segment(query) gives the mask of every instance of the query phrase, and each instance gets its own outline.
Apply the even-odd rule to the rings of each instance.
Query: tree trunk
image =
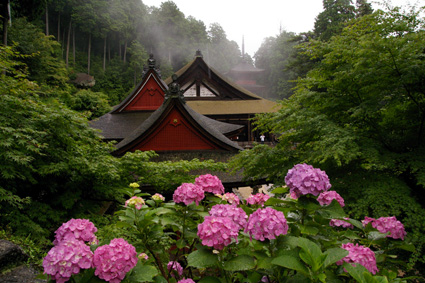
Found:
[[[89,35],[88,51],[88,67],[87,74],[90,75],[90,61],[91,45],[91,32]]]
[[[48,10],[48,6],[46,1],[45,8],[45,21],[46,29],[45,33],[46,31],[46,36],[49,36],[49,25]]]
[[[118,40],[119,46],[119,56],[120,60],[122,57],[121,56],[122,54],[121,49],[121,45],[120,40]]]
[[[73,33],[72,31],[73,39],[73,66],[75,66],[75,58],[76,60],[75,51],[76,53],[75,44],[75,27],[73,27]]]
[[[127,40],[125,40],[124,47],[124,51],[123,62],[126,63],[126,59],[127,45]]]
[[[104,50],[103,65],[103,71],[107,70],[106,69],[106,49],[107,39],[107,35],[105,35],[104,42]]]
[[[10,19],[10,3],[9,0],[7,4],[5,7],[4,11],[2,11],[3,21],[3,45],[6,46],[7,46],[8,40],[7,41],[8,33],[8,23]]]
[[[70,38],[72,24],[72,20],[70,20],[69,25],[67,39],[66,56],[66,68],[68,68],[69,64],[69,56],[70,42],[71,36]]]
[[[58,39],[57,37],[58,42],[60,42],[60,17],[61,19],[60,15],[61,16],[59,12],[58,19],[58,28],[57,35]]]

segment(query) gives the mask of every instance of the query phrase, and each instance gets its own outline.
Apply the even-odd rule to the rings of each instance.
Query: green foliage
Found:
[[[232,162],[231,167],[238,170],[243,168],[246,176],[257,178],[267,178],[276,184],[283,184],[287,170],[297,163],[309,163],[325,169],[329,175],[337,178],[334,184],[336,190],[343,192],[352,201],[350,214],[357,216],[372,215],[376,217],[394,215],[404,220],[420,252],[411,258],[423,258],[422,241],[416,235],[423,234],[423,198],[419,197],[424,188],[425,163],[424,152],[425,91],[423,87],[424,73],[423,46],[419,43],[424,34],[424,21],[418,14],[423,10],[404,12],[395,9],[388,12],[379,11],[353,20],[339,35],[335,35],[327,42],[313,40],[303,45],[303,52],[313,59],[322,58],[305,78],[298,80],[296,93],[281,102],[281,110],[260,116],[256,124],[261,131],[268,131],[278,136],[279,142],[275,147],[257,146],[238,155]]]
[[[137,151],[133,153],[126,153],[121,159],[122,167],[125,172],[130,172],[140,183],[152,185],[156,191],[163,193],[173,191],[182,183],[192,183],[199,173],[197,172],[212,171],[223,171],[227,169],[227,165],[224,163],[215,162],[212,160],[208,160],[202,161],[195,159],[189,161],[183,160],[173,162],[171,161],[151,161],[157,154],[151,151],[147,152]]]
[[[408,241],[396,240],[387,237],[369,225],[365,227],[357,220],[348,218],[339,203],[334,200],[330,205],[321,206],[314,195],[303,195],[297,200],[284,196],[287,192],[276,194],[283,189],[275,189],[276,195],[268,200],[263,206],[271,207],[284,213],[289,229],[287,234],[279,235],[274,239],[256,240],[251,238],[248,233],[240,229],[238,237],[220,249],[205,246],[197,234],[197,228],[213,205],[226,203],[221,198],[208,193],[198,206],[194,203],[187,205],[153,199],[150,194],[142,192],[134,182],[127,191],[128,197],[137,196],[140,208],[128,201],[116,214],[120,220],[111,227],[107,226],[100,230],[110,230],[109,238],[100,237],[100,245],[108,244],[112,238],[123,237],[136,248],[137,253],[146,253],[148,258],[141,257],[138,263],[126,276],[122,282],[132,282],[139,280],[150,282],[176,282],[183,278],[191,278],[197,282],[260,282],[265,275],[270,282],[354,282],[406,282],[414,277],[401,278],[397,276],[398,270],[407,270],[404,263],[393,250],[414,250]],[[341,261],[350,253],[340,246],[347,242],[357,243],[374,251],[380,272],[373,275],[362,265],[347,264]],[[329,221],[336,218],[357,224],[352,228],[330,227]],[[183,266],[183,275],[166,270],[169,261],[176,261]],[[244,210],[248,216],[258,209],[263,209],[258,205],[248,205],[245,201],[237,206]],[[79,271],[81,272],[72,278],[78,282],[84,282],[80,278],[90,277],[94,279],[93,269]],[[98,246],[91,246],[94,251]]]
[[[110,107],[108,101],[108,97],[104,94],[100,92],[94,92],[90,90],[79,90],[78,92],[72,95],[69,103],[71,109],[81,112],[85,112],[87,119],[91,120],[95,118],[99,117],[106,113],[110,111]]]
[[[41,30],[23,18],[15,18],[12,26],[9,31],[8,39],[15,44],[16,51],[23,55],[30,55],[25,57],[15,58],[15,60],[20,60],[28,66],[28,78],[40,84],[44,84],[61,89],[67,89],[70,87],[67,85],[68,75],[64,62],[60,59],[60,45],[50,37],[45,36]]]

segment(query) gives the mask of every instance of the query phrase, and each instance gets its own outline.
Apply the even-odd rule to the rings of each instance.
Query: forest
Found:
[[[266,38],[253,57],[241,53],[237,43],[228,39],[225,31],[218,22],[207,26],[194,15],[184,15],[173,1],[164,1],[159,7],[147,6],[140,0],[20,0],[0,3],[2,42],[0,46],[0,221],[0,237],[21,244],[30,256],[29,262],[40,267],[58,227],[69,219],[88,218],[99,228],[99,240],[105,240],[124,233],[116,214],[129,195],[128,183],[150,183],[158,192],[169,196],[181,183],[194,182],[193,170],[243,170],[247,178],[266,178],[278,188],[285,187],[286,173],[296,164],[307,163],[326,171],[332,181],[332,188],[344,198],[346,215],[353,218],[394,216],[405,225],[408,241],[415,249],[395,247],[392,255],[379,257],[385,269],[397,268],[422,283],[425,266],[425,126],[425,6],[393,7],[389,4],[375,11],[367,0],[323,0],[323,11],[317,15],[313,30],[300,33],[282,30],[278,36]],[[244,59],[265,70],[258,83],[268,86],[267,98],[275,100],[282,106],[279,111],[258,116],[255,121],[259,130],[275,135],[278,141],[275,147],[260,144],[249,150],[242,151],[228,163],[198,160],[171,162],[154,162],[155,152],[134,152],[117,159],[109,154],[115,146],[103,142],[100,135],[87,122],[106,113],[126,96],[141,79],[144,65],[150,54],[154,54],[164,79],[193,59],[196,50],[202,50],[206,61],[216,69],[224,73]],[[90,87],[79,85],[76,81],[78,74],[88,74],[96,82]],[[313,232],[309,230],[296,230],[319,242]],[[254,283],[262,272],[244,274]],[[326,282],[321,275],[314,275],[310,282]],[[297,276],[305,271],[301,268],[286,274]],[[186,245],[178,240],[176,245],[184,250]],[[380,245],[383,239],[378,237],[373,245]],[[168,280],[154,282],[176,282],[162,274]],[[158,275],[150,269],[153,275],[146,282]],[[322,272],[318,269],[305,275]],[[198,262],[193,266],[206,267]],[[398,259],[388,263],[392,256]],[[190,256],[185,264],[191,265]],[[322,271],[330,278],[329,271]],[[232,282],[240,282],[236,276]]]

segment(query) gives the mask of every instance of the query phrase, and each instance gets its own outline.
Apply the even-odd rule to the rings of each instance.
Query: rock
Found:
[[[5,273],[0,275],[0,283],[40,283],[47,282],[46,280],[36,279],[36,278],[40,273],[34,268],[30,266],[22,265],[20,266],[15,268]]]
[[[95,81],[94,77],[89,75],[85,73],[78,73],[77,72],[76,77],[72,82],[78,87],[82,87],[85,88],[92,87],[95,85]]]
[[[28,255],[25,254],[21,247],[18,246],[9,241],[5,240],[0,240],[0,271],[2,271],[7,268],[13,266],[19,265],[23,263],[28,259]]]
[[[24,252],[22,248],[15,244],[9,241],[0,239],[0,283],[35,283],[48,282],[45,280],[34,279],[41,273],[34,268],[25,264],[29,256]]]

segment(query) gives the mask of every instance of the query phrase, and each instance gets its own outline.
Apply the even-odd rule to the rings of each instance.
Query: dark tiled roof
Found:
[[[134,131],[141,124],[153,113],[152,111],[146,112],[138,112],[135,111],[131,112],[127,112],[115,114],[110,112],[90,122],[90,126],[97,129],[101,130],[101,134],[105,139],[110,140],[122,140]]]
[[[189,115],[194,121],[197,124],[209,134],[213,138],[235,150],[242,150],[242,148],[234,142],[227,138],[223,133],[228,133],[242,128],[243,126],[239,125],[235,125],[214,120],[200,114],[191,109],[178,98],[172,98],[168,99],[139,126],[129,135],[123,140],[116,145],[117,151],[127,146],[140,137],[157,124],[161,117],[164,117],[171,108],[175,107],[179,107]]]

